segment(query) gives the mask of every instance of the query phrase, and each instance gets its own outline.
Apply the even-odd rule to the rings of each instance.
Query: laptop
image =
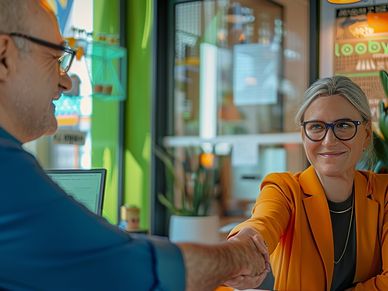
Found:
[[[106,169],[92,169],[88,170],[84,169],[61,169],[59,170],[47,170],[46,172],[49,177],[61,187],[64,191],[97,215],[102,215],[103,201],[104,197],[106,174]]]

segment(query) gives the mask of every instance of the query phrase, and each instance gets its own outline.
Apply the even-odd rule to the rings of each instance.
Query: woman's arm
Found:
[[[270,270],[269,254],[273,252],[277,245],[280,237],[287,228],[292,210],[292,194],[290,188],[284,180],[284,174],[271,174],[265,178],[261,186],[261,192],[256,202],[250,218],[233,229],[227,239],[241,239],[247,236],[255,236],[259,237],[261,244],[260,254],[265,258],[266,264],[266,272],[256,276],[240,276],[232,278],[225,283],[229,286],[240,289],[254,288],[260,285],[264,280],[267,274]]]
[[[230,238],[236,235],[240,231],[245,228],[252,228],[262,235],[270,254],[273,252],[277,245],[281,236],[287,228],[294,206],[291,201],[293,201],[291,189],[283,178],[283,174],[271,174],[266,177],[262,183],[260,193],[253,208],[251,217],[234,228],[228,236]]]

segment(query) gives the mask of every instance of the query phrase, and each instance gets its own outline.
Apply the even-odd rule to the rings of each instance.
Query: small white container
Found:
[[[172,242],[191,242],[209,244],[214,244],[220,241],[219,230],[219,220],[218,216],[182,216],[172,215],[170,219],[169,237]]]

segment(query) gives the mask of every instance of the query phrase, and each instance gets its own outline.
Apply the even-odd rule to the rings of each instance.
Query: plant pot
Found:
[[[190,242],[210,244],[214,244],[219,242],[219,220],[218,216],[182,216],[172,215],[170,219],[169,237],[172,242]]]

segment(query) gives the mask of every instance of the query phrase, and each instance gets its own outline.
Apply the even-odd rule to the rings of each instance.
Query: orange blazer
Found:
[[[275,290],[305,290],[309,291],[322,290],[330,290],[334,265],[334,249],[331,220],[326,197],[323,189],[313,167],[309,168],[298,174],[284,173],[276,173],[267,176],[261,184],[261,192],[253,209],[251,218],[235,227],[228,236],[232,236],[244,227],[253,227],[261,233],[267,243],[271,257],[271,265],[275,280]],[[354,181],[357,252],[354,290],[388,290],[388,175],[378,174],[366,171],[356,171]]]

